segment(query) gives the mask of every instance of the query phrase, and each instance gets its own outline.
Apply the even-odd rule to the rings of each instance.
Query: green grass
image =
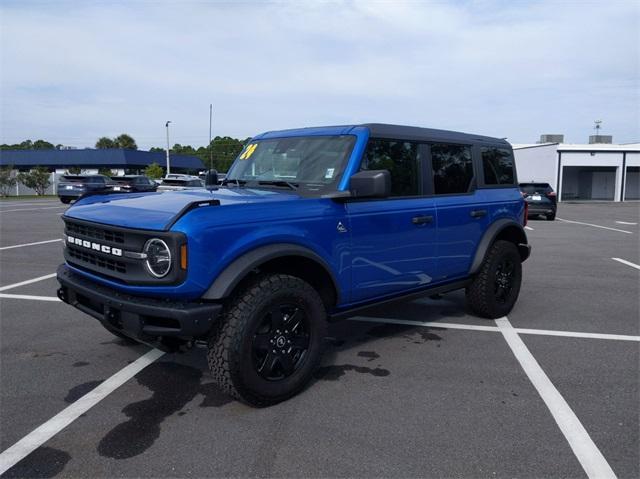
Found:
[[[19,196],[0,197],[0,201],[12,201],[28,199],[50,199],[57,198],[57,195],[46,195],[42,196],[34,195],[21,195]]]

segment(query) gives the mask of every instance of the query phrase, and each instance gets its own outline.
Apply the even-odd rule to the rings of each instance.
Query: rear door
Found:
[[[468,272],[478,244],[489,222],[489,210],[483,194],[476,189],[477,182],[474,161],[474,147],[469,144],[443,143],[430,144],[430,158],[433,181],[434,201],[437,208],[437,247],[438,253],[437,278],[440,282],[465,276]]]
[[[425,196],[424,148],[417,143],[400,140],[380,139],[370,139],[362,161],[361,170],[389,170],[391,174],[392,193],[390,198],[354,200],[346,204],[352,243],[352,302],[358,302],[415,289],[420,289],[431,283],[436,273],[436,212],[434,200]]]

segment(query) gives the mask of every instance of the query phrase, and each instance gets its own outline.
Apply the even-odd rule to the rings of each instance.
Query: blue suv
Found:
[[[65,212],[65,263],[58,268],[59,298],[99,320],[113,334],[171,351],[206,343],[211,374],[224,391],[252,405],[265,406],[284,400],[302,390],[320,361],[328,320],[341,318],[378,303],[465,289],[469,307],[478,315],[492,319],[508,314],[519,295],[523,262],[531,254],[525,233],[526,208],[519,190],[511,146],[505,140],[442,130],[379,124],[271,131],[254,137],[241,152],[220,185],[211,171],[207,190],[99,195],[83,198]]]

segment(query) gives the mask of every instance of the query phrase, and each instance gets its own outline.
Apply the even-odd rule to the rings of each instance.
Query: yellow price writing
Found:
[[[238,158],[242,160],[249,159],[256,149],[258,145],[259,144],[255,143],[253,144],[249,144],[244,151]]]

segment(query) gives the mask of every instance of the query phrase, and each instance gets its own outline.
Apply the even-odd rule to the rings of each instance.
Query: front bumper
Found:
[[[138,341],[171,351],[183,343],[206,337],[222,308],[222,304],[203,302],[172,302],[160,299],[127,295],[89,280],[71,270],[63,263],[58,267],[57,278],[61,286],[58,290],[58,296],[62,301],[99,320],[107,329],[118,332]]]

